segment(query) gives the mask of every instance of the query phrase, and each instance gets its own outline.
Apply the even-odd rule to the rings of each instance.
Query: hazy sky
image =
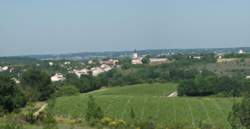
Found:
[[[170,48],[196,48],[215,47],[250,46],[250,0],[0,0],[0,56],[13,55],[36,54],[61,53],[75,52],[98,51],[145,49]]]

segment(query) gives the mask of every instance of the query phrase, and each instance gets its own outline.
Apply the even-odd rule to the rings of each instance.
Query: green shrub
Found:
[[[96,103],[94,98],[92,97],[94,96],[89,96],[89,99],[87,103],[87,106],[85,118],[88,123],[92,126],[93,126],[99,121],[103,118],[103,113],[101,107],[99,107]]]
[[[42,121],[43,125],[43,129],[58,129],[56,120],[54,118],[52,114],[48,112],[44,115],[43,122]]]
[[[57,97],[64,96],[69,96],[76,95],[80,93],[78,89],[73,85],[64,85],[63,87],[59,88],[59,89],[56,94]]]
[[[25,121],[31,124],[34,124],[37,120],[33,114],[34,114],[37,109],[33,107],[35,106],[32,104],[28,104],[27,109],[26,107],[26,112],[23,113],[23,114]]]
[[[1,129],[23,129],[23,127],[22,126],[15,123],[8,123],[2,126],[0,126]]]

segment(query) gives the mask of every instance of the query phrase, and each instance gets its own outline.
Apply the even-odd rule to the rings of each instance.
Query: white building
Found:
[[[193,59],[201,60],[201,56],[193,56]]]
[[[142,58],[134,58],[136,59],[132,59],[132,64],[142,64]]]
[[[74,69],[73,71],[79,78],[83,75],[89,75],[89,70],[85,68],[85,69],[76,70]]]
[[[150,64],[159,64],[171,62],[166,58],[150,58],[150,60],[149,58]]]
[[[115,59],[108,59],[110,60],[105,60],[100,62],[101,64],[112,65],[117,65],[119,62],[119,60]]]
[[[142,64],[142,58],[140,57],[139,56],[137,52],[136,53],[136,49],[133,54],[131,63],[134,64]]]
[[[244,54],[245,53],[243,49],[240,49],[238,53],[239,54]]]
[[[136,53],[136,49],[135,52],[133,54],[133,58],[138,58],[139,57],[137,51]]]
[[[49,62],[49,65],[52,66],[55,64],[53,62]]]
[[[91,71],[93,76],[97,76],[101,73],[106,72],[100,67],[94,67],[96,68],[91,68]]]
[[[20,84],[20,81],[19,80],[15,78],[11,78],[16,84]]]
[[[102,70],[106,72],[112,70],[112,67],[108,65],[104,64],[103,64],[99,67],[101,67],[101,69],[104,69]]]
[[[217,63],[221,64],[225,63],[236,62],[240,60],[239,58],[218,58],[217,61]]]
[[[6,71],[10,68],[7,66],[5,66],[1,67],[0,65],[0,72],[5,71]]]
[[[88,63],[89,64],[93,64],[93,60],[89,60]]]
[[[60,73],[56,73],[55,75],[51,77],[51,81],[54,82],[61,81],[65,80],[65,77]]]
[[[2,67],[3,72],[4,71],[6,71],[10,68],[7,66],[6,66]]]
[[[63,63],[65,64],[63,65],[70,65],[72,63],[68,61]]]

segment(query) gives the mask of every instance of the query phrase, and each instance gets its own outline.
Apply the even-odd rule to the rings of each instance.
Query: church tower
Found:
[[[133,55],[133,57],[134,59],[139,57],[137,52],[135,48]]]

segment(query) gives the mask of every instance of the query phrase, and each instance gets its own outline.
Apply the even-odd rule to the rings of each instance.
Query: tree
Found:
[[[246,129],[250,129],[250,100],[249,95],[245,97],[244,98],[241,103],[234,104],[232,108],[232,112],[230,114],[228,119],[230,123],[231,124],[233,129],[242,129],[244,126]]]
[[[21,90],[10,77],[0,76],[0,107],[4,110],[8,112],[12,112],[12,111],[21,107],[25,106],[26,102],[25,96]]]
[[[42,124],[43,122],[43,129],[59,129],[57,125],[57,122],[55,118],[54,119],[55,113],[54,115],[53,109],[55,105],[55,99],[53,96],[48,102],[48,106],[45,111],[43,115]]]
[[[56,94],[56,96],[59,96],[57,97],[62,96],[68,96],[75,95],[79,94],[79,90],[73,85],[65,85],[62,87],[60,87]]]
[[[95,125],[96,123],[97,122],[103,118],[103,113],[101,107],[99,107],[96,103],[94,98],[92,97],[94,96],[89,96],[87,104],[86,114],[85,117],[86,121],[88,121],[91,126]]]
[[[39,100],[41,101],[46,100],[54,93],[55,89],[51,84],[50,76],[46,73],[36,69],[32,69],[27,71],[23,74],[21,82],[22,86],[26,89],[28,95],[31,99],[32,100]]]
[[[142,63],[147,64],[151,63],[150,62],[150,56],[148,55],[146,56],[142,59]]]

